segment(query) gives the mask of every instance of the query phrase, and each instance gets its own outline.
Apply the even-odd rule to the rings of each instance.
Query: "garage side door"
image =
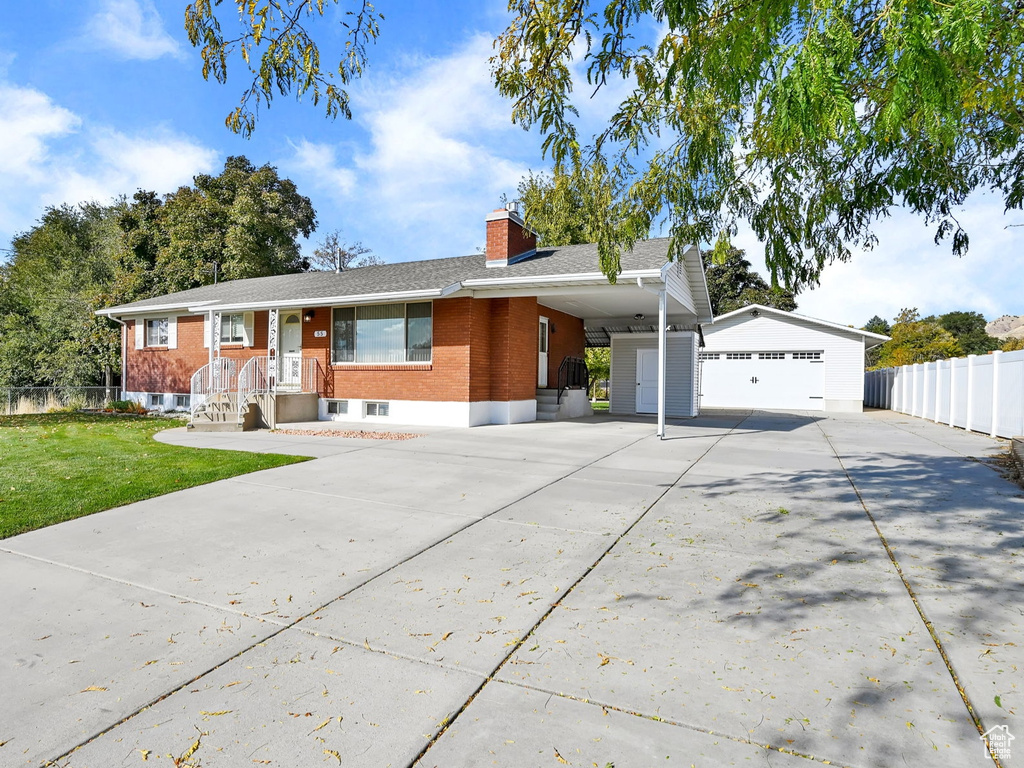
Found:
[[[701,407],[746,408],[793,410],[824,410],[824,353],[820,351],[769,352],[714,352],[706,351],[701,353]]]

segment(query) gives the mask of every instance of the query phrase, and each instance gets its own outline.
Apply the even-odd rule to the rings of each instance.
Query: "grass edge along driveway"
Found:
[[[180,447],[154,441],[153,434],[180,424],[162,418],[73,413],[55,413],[23,416],[0,416],[0,539],[160,495],[264,469],[309,460],[305,457]]]

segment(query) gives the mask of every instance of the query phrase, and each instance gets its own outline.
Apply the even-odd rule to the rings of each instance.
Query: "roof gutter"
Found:
[[[387,302],[442,298],[461,289],[462,283],[455,283],[443,288],[354,295],[267,301],[261,302],[241,302],[220,304],[192,305],[187,310],[194,312],[269,309],[280,309],[298,307],[317,307],[339,305],[382,303]]]
[[[186,305],[178,304],[165,304],[161,305],[149,305],[137,307],[130,307],[130,305],[123,308],[113,308],[98,310],[93,313],[98,316],[106,317],[122,322],[117,317],[147,314],[152,312],[169,311],[180,311],[188,309],[188,311],[199,311],[190,309]],[[197,307],[207,304],[213,304],[213,301],[205,301],[190,306]]]
[[[584,273],[493,278],[476,278],[462,281],[462,287],[469,288],[504,287],[536,284],[565,283],[571,283],[585,281],[603,282],[607,285],[607,276],[602,272],[595,273]],[[629,280],[640,278],[660,278],[660,269],[652,270],[633,270],[620,273],[617,278]]]

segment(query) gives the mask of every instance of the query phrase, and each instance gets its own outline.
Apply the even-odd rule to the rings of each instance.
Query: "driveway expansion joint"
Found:
[[[492,681],[520,648],[522,648],[542,624],[603,560],[619,542],[635,528],[665,496],[670,490],[723,440],[740,427],[749,416],[749,414],[727,431],[717,437],[712,444],[695,460],[689,463],[671,484],[666,485],[653,500],[609,545],[587,569],[570,585],[562,591],[560,595],[503,657],[479,686],[455,712],[445,720],[442,726],[409,764],[409,768],[413,768],[426,757],[432,747],[467,709],[488,683]],[[645,439],[654,439],[648,436],[632,442],[618,449],[616,453]],[[607,457],[603,457],[581,467],[578,472]],[[658,437],[658,443],[663,439]]]
[[[854,491],[865,514],[870,521],[918,614],[938,652],[967,711],[969,716],[979,735],[984,741],[991,759],[997,768],[1002,768],[1002,764],[985,737],[987,731],[956,671],[934,625],[927,615],[909,579],[904,572],[895,553],[870,510],[854,480],[829,435],[817,424],[823,436],[836,458],[842,470]]]

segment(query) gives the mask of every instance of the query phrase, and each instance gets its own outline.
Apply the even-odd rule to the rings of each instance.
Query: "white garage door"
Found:
[[[701,353],[701,407],[726,407],[798,410],[824,410],[824,353],[819,351],[773,352],[714,352],[706,351]]]

